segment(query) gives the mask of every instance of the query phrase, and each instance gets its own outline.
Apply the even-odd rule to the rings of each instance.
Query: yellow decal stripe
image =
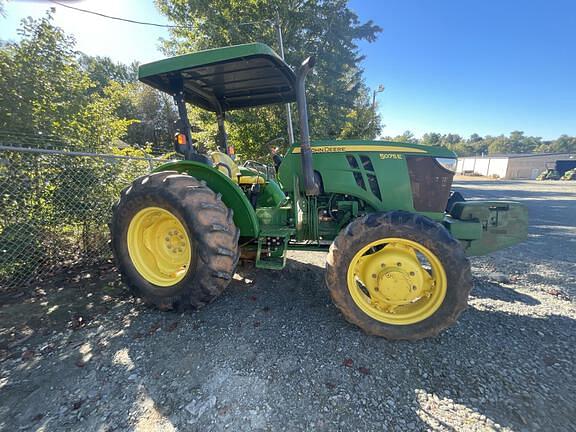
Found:
[[[406,147],[394,146],[363,145],[355,145],[353,146],[323,146],[311,147],[312,153],[323,153],[346,152],[391,152],[414,153],[428,153],[424,150]],[[292,153],[301,153],[301,147],[295,147]]]

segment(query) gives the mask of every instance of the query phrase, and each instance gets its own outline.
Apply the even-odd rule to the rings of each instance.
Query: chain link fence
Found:
[[[103,154],[65,150],[54,140],[48,148],[41,148],[42,141],[24,147],[21,142],[8,144],[0,138],[0,289],[14,289],[73,265],[94,263],[110,257],[108,222],[111,217],[111,206],[118,199],[120,192],[135,178],[145,174],[162,161],[148,157],[138,157],[115,154]]]

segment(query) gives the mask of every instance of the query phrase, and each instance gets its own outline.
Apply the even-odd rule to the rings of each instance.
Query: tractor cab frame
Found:
[[[220,151],[230,156],[234,155],[233,146],[229,145],[225,128],[226,111],[282,103],[296,102],[299,114],[301,155],[306,195],[317,195],[320,191],[313,174],[305,86],[305,78],[315,65],[315,57],[308,57],[301,65],[296,74],[269,46],[258,43],[213,49],[162,60],[141,66],[139,72],[139,80],[166,93],[173,95],[178,110],[180,131],[185,136],[184,145],[177,150],[184,154],[186,159],[210,164],[210,160],[199,153],[193,144],[186,106],[186,102],[216,113],[218,127],[217,144]]]

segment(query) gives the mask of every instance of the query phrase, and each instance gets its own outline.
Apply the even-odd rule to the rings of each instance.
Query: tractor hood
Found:
[[[324,193],[354,196],[366,203],[375,211],[403,210],[413,212],[420,212],[438,220],[442,219],[450,191],[456,165],[456,154],[444,147],[385,141],[343,140],[345,141],[326,141],[313,141],[311,146],[314,170]],[[296,144],[289,149],[279,169],[278,177],[285,192],[289,193],[297,188],[294,178],[298,176],[298,184],[303,183],[299,158],[302,149]]]
[[[185,101],[191,104],[210,111],[218,112],[220,108],[224,111],[280,103],[296,101],[296,89],[297,77],[290,67],[267,45],[260,43],[253,43],[206,50],[165,59],[139,66],[139,80],[161,91],[173,95],[183,87]]]
[[[408,154],[446,158],[457,158],[456,154],[445,147],[435,146],[431,146],[408,143],[388,141],[366,140],[319,140],[311,142],[311,148],[313,153],[331,153],[354,152],[375,152]],[[288,153],[301,153],[300,145],[297,143],[289,149]]]

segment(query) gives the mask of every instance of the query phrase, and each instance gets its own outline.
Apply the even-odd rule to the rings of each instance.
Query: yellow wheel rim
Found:
[[[169,287],[181,281],[185,276],[190,265],[192,257],[192,243],[185,227],[175,215],[164,209],[157,207],[148,207],[141,210],[132,218],[127,231],[127,241],[129,254],[133,264],[142,277],[152,284],[162,287]]]
[[[433,315],[444,301],[447,290],[447,278],[443,265],[435,254],[425,247],[415,241],[399,238],[386,238],[369,243],[354,256],[348,268],[347,277],[348,288],[353,300],[362,311],[374,319],[386,324],[397,325],[407,325],[420,322]]]

